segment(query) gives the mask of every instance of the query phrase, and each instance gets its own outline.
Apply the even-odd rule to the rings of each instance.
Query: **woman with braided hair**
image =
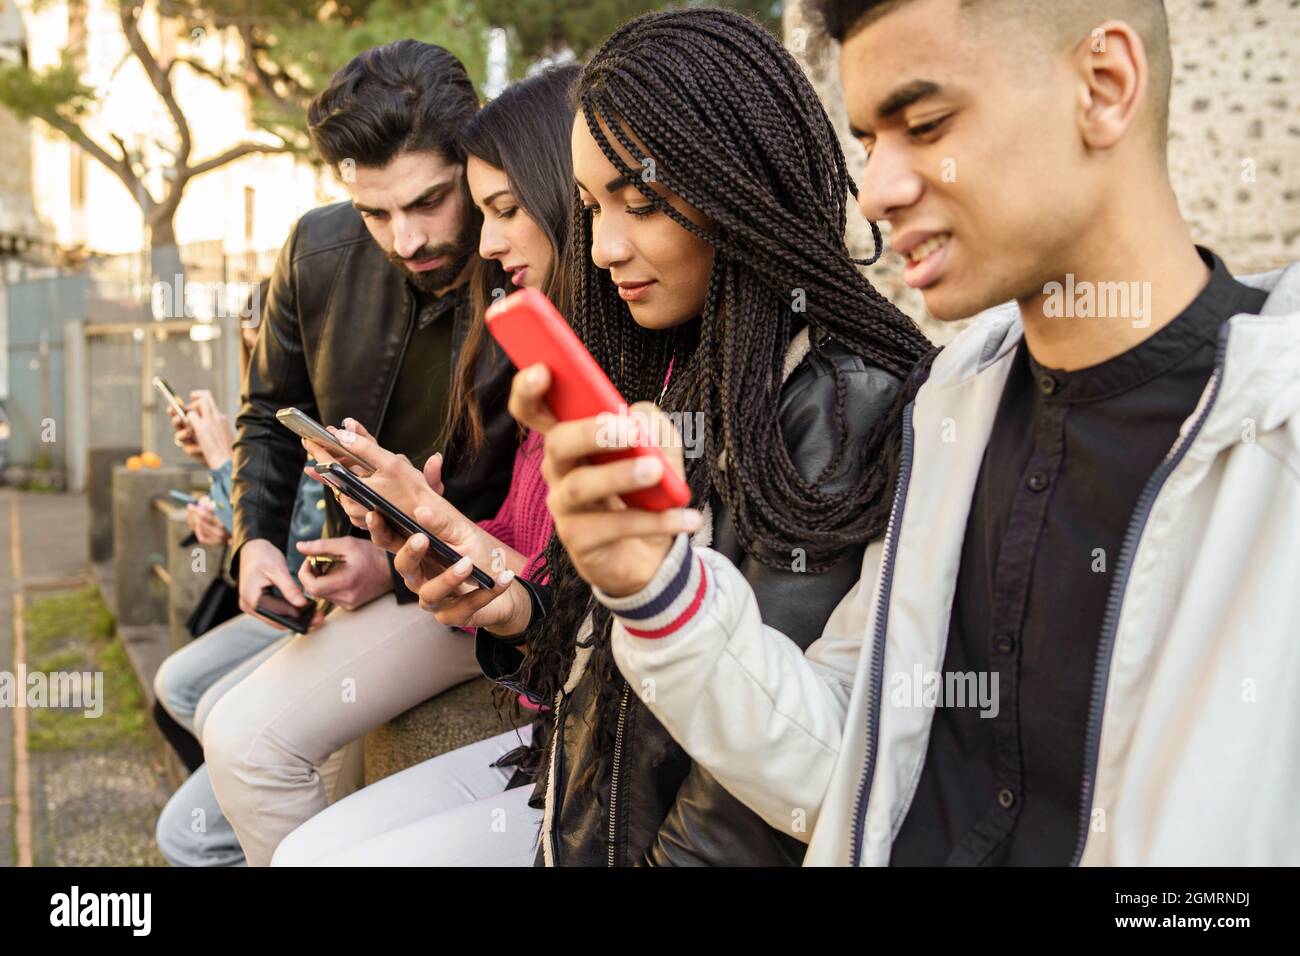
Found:
[[[672,739],[647,706],[656,688],[628,684],[611,651],[611,607],[647,582],[619,579],[629,549],[685,547],[688,531],[739,567],[754,593],[764,622],[806,649],[860,574],[864,546],[885,531],[898,456],[902,383],[930,346],[912,323],[863,279],[844,243],[847,196],[856,195],[831,123],[800,67],[773,36],[738,13],[694,8],[633,19],[609,38],[579,76],[572,146],[576,182],[571,323],[629,402],[652,402],[692,428],[696,442],[680,457],[695,509],[629,515],[641,537],[628,538],[625,524],[611,522],[611,491],[654,485],[661,466],[647,458],[589,467],[584,459],[609,444],[609,423],[595,420],[557,424],[543,404],[549,375],[540,365],[517,375],[511,405],[516,417],[546,436],[544,472],[557,531],[546,551],[550,586],[538,614],[504,601],[491,631],[528,644],[516,675],[503,649],[497,675],[553,707],[555,722],[545,779],[541,859],[555,865],[798,863],[804,843],[767,825],[727,792]],[[678,609],[649,608],[638,625],[648,636],[669,627]],[[584,576],[594,573],[604,585],[597,602]]]

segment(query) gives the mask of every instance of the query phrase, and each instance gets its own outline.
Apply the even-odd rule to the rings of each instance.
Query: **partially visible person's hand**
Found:
[[[646,457],[627,458],[599,465],[590,463],[591,456],[634,444],[635,433],[669,436],[660,446],[669,465],[684,477],[683,447],[671,422],[651,403],[639,403],[631,408],[632,415],[613,425],[598,417],[559,423],[543,401],[551,381],[549,369],[539,364],[520,371],[514,378],[509,403],[511,414],[528,428],[544,434],[543,476],[549,487],[547,505],[555,521],[555,530],[583,580],[613,596],[624,596],[645,588],[667,556],[676,533],[692,533],[701,526],[702,515],[694,509],[673,509],[657,512],[627,507],[620,495],[658,484],[664,465],[658,458]],[[653,429],[645,425],[656,418]]]
[[[257,614],[256,607],[264,588],[274,585],[288,602],[298,608],[304,607],[308,602],[288,568],[284,554],[267,539],[253,539],[245,543],[238,552],[239,575],[238,584],[240,609],[245,613],[257,618],[274,627],[282,626]]]
[[[347,610],[355,610],[391,590],[392,582],[387,559],[383,551],[371,542],[359,537],[347,536],[299,542],[296,549],[304,555],[326,554],[343,557],[344,562],[323,575],[314,574],[307,562],[299,569],[299,576],[303,589],[314,598],[321,598]]]
[[[207,465],[188,416],[181,418],[169,402],[167,406],[168,415],[174,430],[174,443],[189,457],[201,464]]]
[[[229,534],[217,516],[210,498],[204,494],[197,504],[186,505],[186,522],[201,544],[209,546],[221,546],[229,540]]]
[[[187,415],[193,434],[202,454],[202,459],[209,469],[218,469],[232,458],[233,451],[233,435],[228,417],[220,411],[210,391],[206,390],[197,390],[190,393],[190,401],[187,407]]]

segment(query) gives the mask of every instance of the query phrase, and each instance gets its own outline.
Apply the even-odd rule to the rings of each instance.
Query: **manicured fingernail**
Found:
[[[510,584],[516,574],[511,570],[507,569],[495,578],[495,582],[498,587],[504,587]]]
[[[689,532],[693,532],[697,530],[702,526],[703,520],[703,516],[700,511],[693,509],[685,509],[682,515],[682,521],[684,529]]]
[[[409,543],[414,549],[421,550],[427,546],[428,540],[424,534],[416,534],[410,538]]]
[[[653,457],[642,457],[637,459],[634,468],[634,478],[639,484],[648,485],[657,481],[661,475],[662,469],[660,459]]]
[[[470,571],[472,567],[472,563],[471,559],[467,557],[463,557],[453,566],[452,570],[459,575],[467,575]]]

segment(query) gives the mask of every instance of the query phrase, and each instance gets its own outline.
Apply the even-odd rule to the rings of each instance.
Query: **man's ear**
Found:
[[[1078,78],[1078,127],[1084,143],[1091,149],[1112,149],[1128,135],[1145,108],[1150,80],[1148,60],[1141,36],[1126,22],[1111,20],[1098,25],[1080,44],[1074,53]]]

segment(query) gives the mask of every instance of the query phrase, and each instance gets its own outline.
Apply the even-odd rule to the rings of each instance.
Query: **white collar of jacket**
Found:
[[[1261,315],[1232,317],[1220,342],[1219,367],[1134,514],[1131,546],[1109,566],[1116,581],[1115,614],[1103,632],[1096,677],[1103,704],[1090,734],[1082,832],[1075,862],[1102,864],[1300,862],[1300,815],[1294,813],[1294,795],[1300,788],[1300,646],[1293,625],[1300,614],[1300,392],[1300,264],[1282,271],[1239,280],[1271,293]],[[941,671],[968,512],[990,431],[1022,328],[1018,308],[1012,303],[983,314],[939,355],[911,410],[904,477],[875,587],[849,717],[855,757],[842,752],[808,860],[883,865],[916,790],[927,746],[934,706],[890,706],[890,675]],[[883,668],[874,660],[883,646]]]

